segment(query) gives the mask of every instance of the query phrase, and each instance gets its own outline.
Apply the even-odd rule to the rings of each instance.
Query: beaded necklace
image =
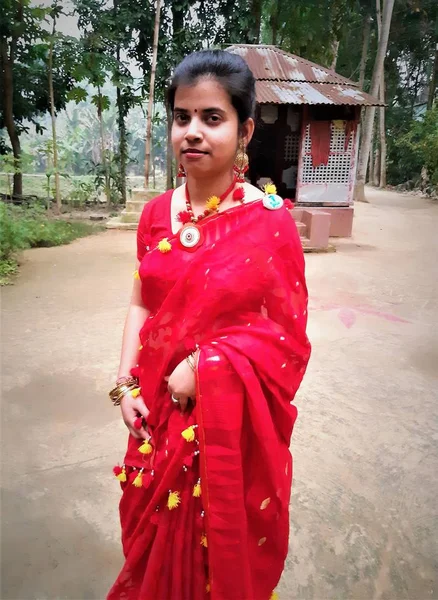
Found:
[[[196,223],[205,218],[217,212],[221,203],[230,193],[234,188],[237,181],[237,177],[234,177],[231,184],[221,196],[211,196],[207,201],[205,210],[199,215],[195,217],[191,203],[189,191],[187,184],[185,188],[186,206],[186,211],[181,211],[177,216],[178,221],[184,224],[190,223]],[[233,193],[233,199],[243,202],[244,196],[243,188],[238,188],[239,194]]]

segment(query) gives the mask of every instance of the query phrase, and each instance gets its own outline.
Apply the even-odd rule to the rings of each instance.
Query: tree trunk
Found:
[[[381,149],[379,144],[377,140],[376,141],[374,157],[374,163],[373,178],[371,182],[373,186],[378,187],[379,187],[380,177],[381,155]]]
[[[427,108],[428,110],[432,109],[435,97],[436,90],[437,86],[438,76],[438,41],[437,41],[435,49],[434,61],[432,67],[431,79],[429,85],[428,97]],[[436,28],[438,32],[438,12],[437,14],[437,21]]]
[[[251,28],[251,32],[252,42],[250,43],[256,44],[260,44],[261,23],[262,9],[262,0],[252,0],[252,8],[251,13],[253,20],[253,25]]]
[[[149,92],[149,97],[147,117],[146,134],[145,171],[144,169],[145,177],[145,188],[149,188],[149,173],[150,169],[151,147],[152,119],[152,114],[154,99],[154,94],[156,70],[158,46],[158,41],[160,21],[160,14],[161,0],[156,0],[156,8],[153,43],[153,51]]]
[[[156,189],[156,166],[154,158],[154,150],[152,146],[151,153],[152,173],[153,190],[154,189]]]
[[[118,113],[119,143],[120,169],[120,185],[122,200],[125,205],[127,200],[126,177],[127,155],[127,138],[124,107],[124,103],[121,92],[121,90],[118,86],[116,89],[116,94]]]
[[[380,141],[380,169],[379,188],[386,188],[386,137],[385,114],[386,107],[382,105],[379,109],[379,119]],[[380,89],[379,94],[381,102],[384,103],[385,101],[385,90],[384,75],[382,72],[382,77],[380,85]]]
[[[56,25],[56,17],[53,15],[53,22],[52,33],[49,46],[48,65],[49,93],[52,137],[53,164],[55,180],[55,193],[56,205],[58,214],[61,214],[61,203],[60,184],[58,164],[58,154],[57,141],[56,122],[53,81],[53,50]]]
[[[107,206],[109,207],[111,203],[110,186],[110,180],[107,160],[106,153],[104,135],[103,123],[102,110],[102,99],[101,90],[100,86],[97,86],[98,94],[98,108],[97,108],[99,123],[100,131],[101,153],[101,160],[104,168],[105,188],[105,193],[107,201]]]
[[[374,159],[375,151],[376,130],[375,126],[373,126],[371,139],[370,144],[370,151],[368,165],[368,176],[367,181],[370,185],[374,185],[374,169],[375,163]]]
[[[166,164],[166,189],[173,189],[172,158],[172,145],[171,140],[172,120],[172,116],[170,106],[166,100],[167,127],[167,141]]]
[[[330,69],[335,70],[336,68],[337,61],[339,49],[340,41],[338,40],[334,40],[332,44],[332,52],[333,56],[332,61],[330,67]]]
[[[117,86],[116,90],[117,118],[119,134],[119,154],[120,166],[119,170],[120,180],[120,191],[123,203],[126,204],[127,198],[126,178],[127,162],[127,136],[125,119],[126,111],[125,101],[122,95],[121,87]],[[116,22],[118,23],[119,4],[118,0],[114,0],[113,4]],[[121,51],[120,44],[120,40],[118,39],[116,47],[116,59],[119,64]]]
[[[382,29],[373,71],[370,93],[373,97],[378,94],[388,43],[394,0],[386,0],[384,6]],[[362,143],[361,144],[354,198],[359,201],[364,201],[365,198],[364,187],[368,161],[371,137],[372,130],[375,114],[375,107],[368,107],[364,123]]]
[[[13,75],[14,53],[14,40],[12,40],[9,55],[7,39],[3,37],[0,41],[1,75],[3,106],[3,112],[5,125],[9,136],[12,148],[14,159],[13,195],[21,196],[23,192],[22,183],[21,160],[21,148],[19,136],[15,125],[13,113],[13,92],[14,88]]]
[[[359,80],[358,84],[360,89],[363,89],[364,84],[369,45],[371,28],[371,15],[368,13],[365,18],[363,33],[363,38],[361,58],[359,70]]]
[[[277,40],[278,26],[279,19],[280,3],[276,1],[275,3],[274,1],[273,11],[270,18],[270,22],[272,37],[271,41],[272,45],[276,45]]]
[[[381,187],[386,187],[386,142],[385,119],[385,106],[381,106],[379,109],[379,152],[376,156],[377,165],[376,172],[376,181],[375,185]],[[376,16],[378,28],[378,39],[380,40],[382,32],[382,22],[380,0],[376,0]],[[385,84],[384,69],[382,69],[381,79],[379,89],[379,99],[384,105],[385,99]]]

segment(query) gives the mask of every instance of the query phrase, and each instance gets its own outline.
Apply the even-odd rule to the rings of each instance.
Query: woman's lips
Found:
[[[183,151],[184,156],[190,160],[195,159],[199,159],[207,155],[207,153],[202,151],[189,149],[190,150]]]

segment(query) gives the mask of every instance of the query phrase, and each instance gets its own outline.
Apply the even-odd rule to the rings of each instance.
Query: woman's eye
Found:
[[[181,114],[175,114],[175,121],[179,123],[186,123],[188,119],[187,115],[179,113]]]
[[[214,124],[216,124],[220,122],[220,116],[218,115],[211,115],[207,118],[207,122]]]

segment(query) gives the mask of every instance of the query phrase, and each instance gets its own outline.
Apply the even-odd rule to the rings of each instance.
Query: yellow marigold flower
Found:
[[[207,201],[206,206],[208,210],[217,210],[219,206],[221,201],[219,197],[217,196],[211,196]]]
[[[199,482],[194,485],[193,493],[193,497],[200,497],[202,492],[201,488],[201,484]]]
[[[140,276],[138,270],[135,270],[133,274],[134,279],[139,280],[140,278]]]
[[[264,190],[266,194],[275,194],[277,193],[277,189],[274,183],[269,183],[264,186]]]
[[[141,391],[140,388],[136,388],[131,391],[131,395],[133,398],[137,398],[140,394]]]
[[[171,251],[172,247],[167,237],[165,238],[164,238],[158,243],[158,247],[159,251],[163,253],[167,253]]]
[[[278,594],[274,591],[273,593],[272,591],[272,594],[270,598],[270,600],[279,600]]]
[[[179,491],[171,492],[170,490],[167,503],[167,507],[168,507],[170,511],[178,507],[181,502],[180,492]]]

